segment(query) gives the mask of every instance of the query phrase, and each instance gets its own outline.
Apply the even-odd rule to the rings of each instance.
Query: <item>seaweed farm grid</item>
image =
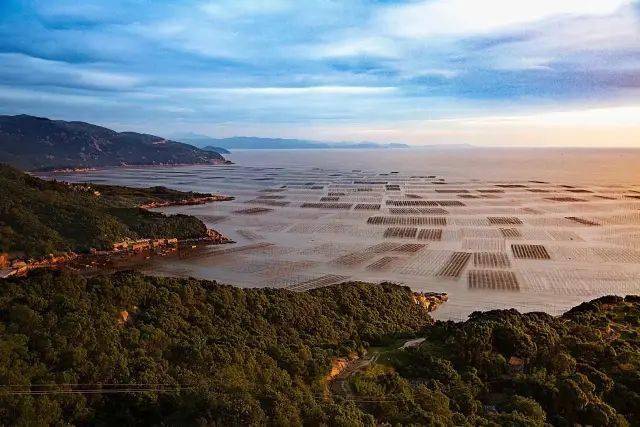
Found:
[[[279,168],[227,165],[167,168],[99,170],[81,174],[55,175],[61,180],[145,186],[162,185],[177,189],[233,195],[233,201],[158,209],[166,213],[193,214],[237,243],[222,247],[210,247],[194,256],[175,258],[152,258],[142,270],[159,274],[200,277],[245,287],[276,287],[302,291],[350,280],[399,282],[419,291],[447,292],[451,299],[436,312],[434,317],[460,319],[477,310],[511,307],[525,311],[545,311],[555,315],[582,301],[602,295],[640,293],[640,201],[637,196],[640,186],[591,184],[526,180],[506,182],[443,176],[426,172],[418,175],[393,171],[342,170],[298,167]]]

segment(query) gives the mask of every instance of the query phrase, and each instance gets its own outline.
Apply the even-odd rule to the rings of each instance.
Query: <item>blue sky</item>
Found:
[[[337,140],[368,140],[422,144],[463,143],[498,145],[640,145],[640,4],[635,0],[428,0],[424,1],[238,0],[83,0],[1,0],[0,5],[0,114],[27,113],[63,119],[89,121],[122,130],[134,130],[166,135],[189,131],[216,136],[249,135]]]

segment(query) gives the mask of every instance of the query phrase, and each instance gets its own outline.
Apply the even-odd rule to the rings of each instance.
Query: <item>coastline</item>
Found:
[[[39,168],[25,172],[32,174],[46,174],[83,173],[93,172],[102,170],[124,168],[151,169],[155,168],[180,167],[218,165],[231,165],[235,163],[227,159],[223,161],[214,161],[199,163],[165,163],[143,164],[131,164],[109,165],[96,166],[78,167],[46,168]]]
[[[77,270],[101,268],[113,263],[124,262],[138,256],[144,256],[146,260],[151,256],[165,256],[176,252],[183,248],[193,249],[199,246],[207,246],[234,243],[231,239],[212,229],[208,229],[206,237],[191,239],[163,238],[153,239],[132,239],[114,243],[111,250],[97,250],[93,249],[86,253],[69,252],[57,255],[52,255],[37,260],[7,259],[8,268],[0,268],[0,279],[11,277],[21,277],[26,275],[31,271],[41,269],[58,269],[68,267]]]
[[[208,196],[188,198],[180,200],[174,201],[168,201],[152,202],[144,204],[139,205],[139,208],[146,209],[150,209],[167,207],[178,206],[189,206],[206,204],[208,203],[222,201],[231,201],[235,199],[235,197],[231,196],[212,194]]]

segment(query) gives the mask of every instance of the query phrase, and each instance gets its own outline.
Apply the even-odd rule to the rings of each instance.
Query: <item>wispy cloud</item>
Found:
[[[75,64],[38,58],[22,54],[10,53],[0,53],[0,73],[6,82],[10,81],[18,85],[25,83],[39,85],[67,86],[105,90],[116,90],[129,89],[141,83],[143,79],[137,76],[126,73],[105,70],[105,64]]]
[[[309,86],[307,87],[241,87],[219,88],[181,88],[173,89],[173,91],[187,94],[214,95],[224,94],[253,95],[284,96],[295,95],[342,95],[379,94],[395,92],[396,88],[392,87],[343,86]]]

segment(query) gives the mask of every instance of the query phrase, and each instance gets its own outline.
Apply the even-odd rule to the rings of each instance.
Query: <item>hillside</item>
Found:
[[[72,273],[41,271],[24,278],[4,279],[0,287],[0,379],[6,390],[0,396],[0,422],[4,425],[58,424],[89,425],[396,425],[571,426],[575,425],[614,426],[638,425],[640,412],[640,346],[638,335],[640,308],[637,297],[608,297],[584,305],[557,319],[540,313],[521,314],[511,310],[475,314],[466,323],[433,322],[423,307],[415,303],[410,289],[392,284],[347,283],[302,293],[273,289],[242,289],[200,280],[150,277],[130,272],[87,278]],[[398,348],[398,343],[419,335],[427,339],[416,349],[386,351],[374,362],[354,373],[340,390],[328,389],[326,379],[337,357],[363,357],[367,349]]]
[[[1,383],[15,391],[24,390],[43,391],[95,389],[123,390],[123,386],[106,386],[110,384],[134,384],[143,389],[166,389],[164,393],[135,393],[12,395],[0,393],[0,424],[5,425],[260,425],[267,423],[274,425],[370,423],[374,420],[353,403],[324,399],[321,379],[335,357],[358,353],[369,344],[382,344],[392,337],[411,335],[432,322],[425,309],[414,303],[410,289],[393,285],[347,284],[301,293],[269,289],[242,289],[201,280],[146,277],[135,273],[124,273],[87,279],[71,273],[39,272],[25,278],[0,280],[0,378]],[[78,387],[54,384],[84,384]],[[29,384],[48,384],[30,388]]]
[[[224,162],[224,158],[218,153],[202,150],[190,145],[169,140],[156,136],[131,132],[117,132],[110,129],[83,122],[71,122],[35,117],[27,115],[0,116],[0,163],[5,163],[26,170],[115,166],[123,165],[190,164],[219,163]]]
[[[199,238],[207,236],[206,226],[197,218],[185,215],[168,216],[138,208],[140,204],[162,201],[173,201],[206,195],[181,192],[160,187],[141,189],[114,186],[71,184],[43,180],[0,164],[0,251],[20,256],[37,258],[49,254],[69,251],[82,252],[91,248],[108,249],[114,243],[129,238]]]
[[[351,378],[354,400],[361,396],[382,402],[402,396],[402,404],[373,403],[368,409],[380,420],[392,424],[463,425],[487,425],[530,426],[572,426],[577,425],[610,426],[640,425],[640,297],[630,296],[625,299],[611,296],[580,305],[559,318],[540,313],[521,314],[514,310],[475,312],[467,322],[438,322],[424,332],[425,340],[417,348],[390,352],[381,361]]]

